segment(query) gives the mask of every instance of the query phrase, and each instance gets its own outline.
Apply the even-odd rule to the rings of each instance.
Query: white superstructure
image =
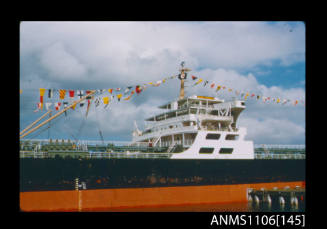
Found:
[[[183,82],[182,81],[181,92],[182,96],[177,100],[159,107],[166,110],[164,113],[146,119],[147,123],[144,131],[140,131],[135,124],[133,135],[133,144],[147,144],[154,147],[158,146],[163,147],[168,147],[168,153],[173,152],[171,159],[254,159],[254,149],[253,142],[244,140],[246,133],[246,128],[237,128],[237,121],[240,114],[245,108],[245,102],[240,100],[229,101],[227,102],[214,97],[200,96],[195,95],[184,98]]]

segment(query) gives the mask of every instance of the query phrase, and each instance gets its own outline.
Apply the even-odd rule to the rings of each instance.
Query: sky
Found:
[[[157,81],[178,74],[181,62],[185,60],[185,66],[191,69],[186,84],[186,96],[197,95],[214,96],[228,101],[236,97],[234,93],[218,92],[202,85],[192,87],[191,75],[241,91],[248,91],[261,95],[296,100],[305,100],[305,24],[301,22],[267,22],[263,21],[255,22],[183,21],[155,22],[129,21],[110,21],[106,22],[21,22],[20,27],[20,104],[20,131],[47,111],[34,112],[40,99],[39,88],[46,88],[78,90],[120,88]],[[141,130],[145,127],[144,119],[164,111],[157,107],[177,99],[179,94],[180,80],[171,79],[157,87],[149,87],[138,95],[134,95],[129,101],[113,101],[107,108],[91,106],[88,116],[85,118],[86,106],[67,111],[67,116],[63,115],[51,122],[51,129],[46,126],[31,134],[26,138],[78,139],[101,140],[99,129],[105,140],[114,140],[131,141],[135,120]],[[305,144],[305,104],[300,103],[295,107],[291,102],[284,105],[273,103],[265,103],[260,100],[246,99],[246,108],[240,115],[237,126],[247,128],[246,140],[252,140],[256,144]],[[56,95],[51,99],[47,99],[47,93],[44,97],[45,102],[58,102],[60,96]],[[108,91],[103,96],[109,96]]]

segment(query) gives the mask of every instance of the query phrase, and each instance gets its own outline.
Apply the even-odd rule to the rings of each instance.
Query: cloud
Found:
[[[86,72],[85,67],[71,54],[65,49],[62,43],[57,42],[44,49],[40,55],[40,61],[43,67],[46,69],[50,76],[58,80],[70,78],[71,79],[78,79],[84,76]]]
[[[247,128],[247,134],[246,139],[250,140],[255,139],[255,144],[288,144],[291,142],[294,144],[304,144],[305,140],[305,127],[296,124],[289,120],[285,119],[279,119],[265,118],[260,121],[260,120],[252,118],[243,117],[239,124]]]
[[[22,22],[20,29],[20,85],[24,92],[21,96],[21,126],[25,126],[35,119],[35,113],[31,113],[39,99],[38,88],[93,89],[102,89],[131,86],[158,80],[178,73],[179,63],[185,59],[187,67],[191,68],[186,89],[187,95],[197,94],[215,96],[229,99],[233,97],[230,93],[222,92],[216,93],[214,89],[205,88],[201,85],[192,88],[193,81],[190,76],[194,75],[239,90],[247,90],[258,94],[291,99],[304,98],[306,92],[301,88],[268,87],[259,83],[257,79],[260,66],[266,66],[265,71],[270,72],[276,64],[287,69],[292,65],[305,62],[305,27],[303,23],[289,23],[292,27],[292,31],[282,22],[273,23],[257,22]],[[162,104],[177,99],[179,92],[179,80],[172,80],[158,87],[150,87],[139,95],[135,95],[131,101],[112,104],[108,109],[95,113],[91,110],[84,128],[85,138],[96,138],[99,125],[106,139],[119,138],[130,141],[134,119],[138,122],[140,128],[144,127],[143,119],[163,111],[156,108]],[[247,100],[247,108],[240,117],[240,124],[247,126],[249,135],[255,141],[299,143],[304,140],[304,108],[289,105],[269,104]],[[70,112],[65,128],[78,129],[85,114],[80,112]],[[277,125],[274,121],[279,122],[285,125]],[[270,138],[269,133],[277,134]],[[283,133],[278,133],[279,126]],[[253,123],[257,128],[251,128]],[[58,125],[58,135],[61,125]],[[294,136],[290,133],[294,129]]]

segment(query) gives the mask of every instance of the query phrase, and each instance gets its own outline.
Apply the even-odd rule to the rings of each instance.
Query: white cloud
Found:
[[[36,88],[34,94],[22,98],[22,101],[29,101],[35,97],[36,101],[30,104],[34,108],[38,98],[38,88],[55,88],[78,89],[122,87],[158,80],[177,74],[180,61],[185,60],[187,66],[193,70],[189,75],[186,91],[188,95],[197,94],[222,96],[230,99],[230,94],[221,92],[217,94],[214,89],[205,88],[201,85],[192,88],[191,74],[238,90],[245,90],[264,95],[291,99],[304,98],[305,92],[300,88],[269,87],[259,84],[255,69],[263,65],[272,66],[280,64],[285,67],[305,61],[305,28],[303,23],[292,23],[292,33],[283,22],[273,24],[257,22],[22,22],[20,39],[21,70],[21,89]],[[179,81],[173,80],[156,88],[149,88],[129,102],[112,104],[106,112],[99,112],[97,117],[92,110],[89,115],[86,129],[90,136],[97,133],[97,122],[108,139],[116,135],[129,137],[133,128],[133,119],[137,120],[140,126],[143,126],[143,120],[158,111],[157,106],[177,98],[178,94]],[[259,141],[270,141],[301,142],[304,138],[304,108],[256,102],[248,100],[247,109],[240,117],[240,123],[248,127],[249,138]],[[25,124],[32,115],[25,115],[31,111],[22,109],[20,122]],[[66,124],[72,128],[79,126],[80,120]],[[240,69],[253,72],[245,75],[240,74]],[[71,116],[77,118],[82,114],[72,112]],[[275,134],[270,139],[268,134]],[[253,124],[257,129],[250,128]]]
[[[305,138],[305,129],[302,125],[298,125],[294,123],[289,120],[283,119],[278,119],[266,118],[260,121],[258,119],[243,117],[240,122],[240,125],[247,127],[247,134],[246,139],[251,140],[255,139],[255,144],[288,144],[291,142],[299,144],[304,144]]]
[[[61,43],[54,43],[45,49],[41,54],[40,59],[41,63],[53,78],[58,79],[65,79],[69,78],[71,79],[83,77],[86,72],[85,67],[72,55],[67,51]]]

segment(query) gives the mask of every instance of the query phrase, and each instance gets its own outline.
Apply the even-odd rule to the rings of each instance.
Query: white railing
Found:
[[[254,144],[254,148],[258,148],[271,149],[305,149],[305,145],[290,145],[274,144]]]
[[[296,145],[284,144],[286,145],[280,144],[254,144],[255,149],[259,148],[270,149],[305,149],[305,145],[299,145],[301,144]],[[116,146],[128,146],[132,144],[132,142],[130,141],[118,141],[108,140],[103,142],[105,145],[112,144]],[[100,146],[104,144],[101,140],[80,140],[77,142],[82,144],[89,145],[98,145]],[[47,144],[50,142],[49,139],[32,139],[28,140],[24,139],[19,140],[23,143],[28,141],[31,142],[38,144]],[[184,130],[182,131],[192,130],[196,130],[196,126],[187,126],[189,127],[174,128],[169,130],[169,134],[170,134],[177,131]],[[132,145],[143,146],[148,146],[148,142],[136,142]],[[167,131],[159,131],[151,134],[158,136],[158,132],[161,133]],[[190,143],[188,144],[193,144],[193,140],[189,139],[187,141],[185,138],[185,143],[189,141]],[[68,140],[64,140],[65,143],[68,143]],[[60,144],[61,142],[61,138],[58,143]],[[55,143],[54,139],[51,143]],[[69,142],[73,143],[73,140]]]
[[[271,153],[267,154],[255,154],[255,159],[305,159],[305,154],[274,154]]]
[[[139,141],[145,139],[153,138],[162,135],[160,136],[170,135],[181,132],[190,131],[196,131],[198,129],[197,126],[188,126],[186,127],[177,127],[169,129],[166,129],[154,132],[147,133],[141,136],[138,136],[134,138],[134,141]]]
[[[146,159],[158,159],[169,158],[174,154],[172,153],[152,153],[130,152],[110,152],[112,153],[105,152],[107,153],[99,152],[93,152],[86,154],[82,155],[78,155],[79,157],[86,158],[97,158],[101,159],[120,158],[126,158],[131,159],[135,158],[135,159],[139,158]],[[305,159],[305,154],[255,154],[255,159]],[[51,157],[51,153],[43,152],[33,152],[21,151],[20,153],[20,157],[23,158],[47,158]],[[74,156],[72,152],[71,156]]]

